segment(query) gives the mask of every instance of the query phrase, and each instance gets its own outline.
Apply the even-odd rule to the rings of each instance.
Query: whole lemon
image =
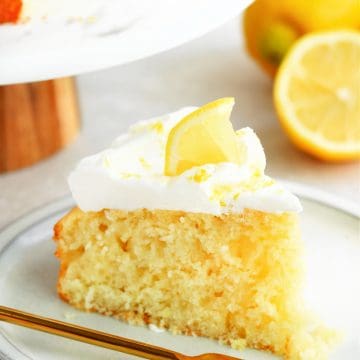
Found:
[[[360,0],[256,0],[244,13],[243,25],[245,34],[246,45],[249,53],[269,74],[274,75],[280,63],[288,50],[297,39],[304,34],[309,32],[333,29],[343,29],[345,28],[360,29]]]

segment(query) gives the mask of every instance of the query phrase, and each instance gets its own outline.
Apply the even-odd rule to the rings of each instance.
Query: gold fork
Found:
[[[190,356],[179,353],[163,348],[128,339],[87,328],[35,315],[18,310],[3,306],[0,306],[0,320],[37,330],[56,335],[102,347],[152,360],[242,360],[240,359],[220,354],[210,353],[195,356]]]

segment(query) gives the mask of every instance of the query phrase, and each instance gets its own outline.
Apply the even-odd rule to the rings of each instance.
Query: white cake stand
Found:
[[[60,2],[51,0],[47,0],[49,7],[44,14],[39,6],[32,14],[30,21],[14,25],[0,25],[0,86],[0,140],[0,172],[12,170],[32,164],[63,147],[74,139],[78,130],[78,115],[75,91],[73,81],[70,76],[131,62],[172,48],[204,34],[237,15],[249,4],[252,0],[182,0],[136,0],[77,0]],[[66,11],[64,3],[75,5]]]

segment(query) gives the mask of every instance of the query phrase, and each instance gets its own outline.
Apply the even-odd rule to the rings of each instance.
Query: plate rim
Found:
[[[333,194],[329,191],[320,189],[314,186],[308,185],[301,183],[277,178],[277,180],[293,193],[298,196],[327,206],[336,209],[356,218],[360,218],[360,205],[354,201],[346,198],[342,196]]]

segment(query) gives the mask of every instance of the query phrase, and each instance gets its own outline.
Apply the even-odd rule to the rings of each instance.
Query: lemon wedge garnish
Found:
[[[205,164],[225,162],[241,163],[243,158],[234,130],[230,121],[230,117],[234,102],[234,98],[222,98],[205,105],[184,117],[169,133],[166,146],[165,159],[165,175],[170,176],[176,176],[195,166],[200,166]]]

